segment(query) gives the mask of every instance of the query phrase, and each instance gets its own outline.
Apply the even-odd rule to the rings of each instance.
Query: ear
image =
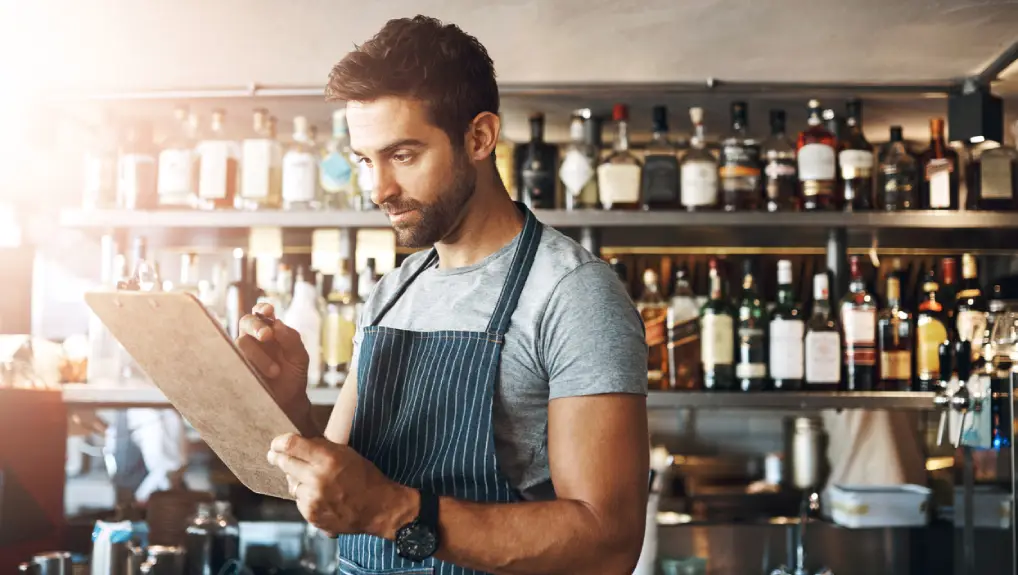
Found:
[[[490,112],[482,112],[473,119],[466,134],[466,146],[468,153],[473,161],[481,161],[490,157],[493,152],[498,141],[501,128],[501,122],[498,115]]]

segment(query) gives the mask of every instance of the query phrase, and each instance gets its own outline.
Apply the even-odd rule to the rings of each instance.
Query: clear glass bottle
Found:
[[[227,332],[233,340],[240,336],[239,327],[240,318],[249,312],[253,304],[253,300],[256,290],[249,273],[247,256],[242,248],[235,248],[232,255],[231,266],[231,279],[226,289],[225,300],[225,321]]]
[[[681,204],[689,211],[713,210],[718,208],[718,169],[717,160],[706,147],[703,124],[703,108],[693,107],[690,111],[690,118],[695,130],[690,143],[690,148],[683,157],[681,163],[681,182],[680,186]]]
[[[378,280],[376,258],[367,258],[365,262],[365,268],[358,273],[357,290],[358,299],[362,302],[366,301]]]
[[[764,164],[764,173],[766,208],[768,212],[789,211],[799,211],[801,202],[798,193],[798,178],[795,146],[786,135],[786,115],[784,110],[775,109],[770,111],[771,136],[763,143],[761,152]]]
[[[687,273],[685,269],[676,270],[673,294],[670,299],[666,322],[668,333],[668,376],[669,388],[673,390],[694,390],[702,388],[702,380],[700,372],[700,361],[701,357],[699,320],[700,308],[687,278]]]
[[[153,138],[152,125],[145,121],[139,121],[127,127],[124,140],[119,149],[117,164],[117,206],[122,209],[131,210],[152,210],[158,205],[157,186],[157,163]]]
[[[910,155],[903,141],[901,126],[890,126],[890,145],[886,155],[880,164],[878,190],[880,208],[889,211],[908,210],[917,208],[918,176],[917,164],[914,157]]]
[[[1018,211],[1018,150],[1002,143],[1000,146],[984,150],[970,162],[966,173],[967,189],[966,205],[969,210]],[[1018,142],[1018,122],[1011,126],[1015,141]]]
[[[840,204],[835,194],[836,174],[836,163],[835,150],[837,143],[836,137],[823,123],[821,106],[818,100],[809,100],[809,110],[808,127],[799,134],[797,145],[797,165],[801,196],[803,200],[803,207],[807,211],[839,210]]]
[[[352,358],[357,312],[357,300],[353,293],[348,260],[340,259],[337,272],[333,277],[332,287],[328,295],[323,337],[323,352],[325,367],[323,382],[330,387],[336,387],[342,384],[348,370]]]
[[[195,147],[196,143],[194,138],[196,126],[192,125],[189,114],[185,108],[179,107],[174,111],[175,131],[163,146],[159,155],[157,184],[158,202],[160,207],[178,209],[182,208],[193,209],[197,204],[196,186],[197,182],[195,166],[196,162]]]
[[[862,271],[862,257],[852,255],[849,260],[850,280],[847,293],[840,303],[839,318],[843,329],[844,353],[844,380],[847,391],[874,391],[877,385],[876,338],[877,298],[868,290]]]
[[[804,341],[805,376],[804,387],[806,391],[837,391],[841,389],[842,374],[841,365],[842,352],[839,325],[831,311],[829,296],[829,281],[826,273],[819,273],[814,276],[814,295],[813,312],[806,325],[806,333]]]
[[[226,113],[222,110],[213,110],[209,135],[199,143],[196,149],[198,158],[198,208],[208,210],[234,208],[235,198],[239,185],[239,171],[241,151],[238,143],[227,138],[224,127]]]
[[[652,269],[645,269],[643,276],[643,289],[640,297],[635,304],[643,320],[645,328],[645,336],[648,349],[648,376],[651,389],[665,390],[667,386],[666,375],[668,368],[666,317],[669,305],[660,291],[659,277],[656,271]]]
[[[760,149],[759,143],[748,135],[748,112],[746,102],[736,102],[731,103],[731,134],[723,140],[718,167],[723,207],[724,211],[754,211],[759,209],[761,201],[761,182]]]
[[[862,129],[862,102],[856,98],[847,102],[846,136],[839,139],[838,161],[841,172],[840,182],[842,190],[839,195],[844,198],[846,211],[859,211],[872,210],[874,205],[873,192],[873,177],[874,157],[872,145],[865,139]]]
[[[621,104],[616,104],[613,109],[613,119],[616,124],[616,130],[612,153],[597,167],[597,177],[601,203],[605,210],[633,210],[640,208],[640,188],[642,169],[642,163],[638,157],[630,151],[628,124],[628,106]]]
[[[319,309],[317,291],[313,285],[301,277],[294,284],[294,291],[293,298],[282,317],[284,322],[299,333],[303,344],[309,356],[309,360],[307,377],[309,386],[317,386],[321,382],[322,362],[322,347],[321,343],[323,318]]]
[[[920,173],[919,181],[920,185],[919,204],[921,209],[952,210],[959,210],[959,183],[961,170],[958,153],[948,146],[944,135],[945,123],[943,117],[930,118],[930,147],[920,155],[918,165]]]
[[[752,260],[746,259],[743,263],[743,280],[738,311],[738,323],[736,339],[737,352],[735,376],[741,391],[763,391],[767,378],[767,313],[761,298],[758,293],[753,273]]]
[[[587,141],[585,129],[585,120],[590,114],[590,109],[574,110],[570,124],[570,142],[566,148],[559,171],[559,177],[565,188],[565,210],[572,210],[588,206],[583,206],[583,192],[591,182],[596,180],[596,160],[593,152]]]
[[[710,297],[701,310],[700,320],[701,334],[701,363],[705,389],[716,391],[736,391],[738,387],[734,365],[734,314],[724,292],[723,279],[717,260],[710,260]]]
[[[642,207],[649,210],[668,209],[676,209],[681,207],[679,186],[680,176],[677,148],[669,136],[668,114],[666,106],[655,106],[652,111],[652,120],[653,132],[651,141],[646,147],[642,176]]]
[[[532,209],[555,209],[556,182],[558,155],[557,147],[544,141],[544,131],[545,119],[544,114],[538,113],[530,117],[531,140],[516,147],[515,151],[518,174],[517,180],[520,200]]]
[[[247,210],[278,209],[282,206],[282,147],[270,130],[269,114],[267,110],[260,108],[253,112],[253,133],[242,142],[242,171],[241,186],[237,204],[238,208]]]
[[[792,282],[792,265],[790,260],[779,260],[777,268],[778,284],[777,301],[770,317],[768,336],[769,349],[768,364],[772,390],[779,391],[801,390],[803,385],[804,371],[804,344],[805,330],[804,313],[795,298]]]
[[[282,189],[283,207],[287,210],[298,210],[319,209],[321,205],[318,184],[318,158],[315,147],[310,138],[307,119],[302,116],[296,116],[293,121],[294,130],[293,135],[293,140],[287,148],[283,158],[282,177]]]
[[[878,389],[882,391],[910,391],[912,387],[912,355],[914,344],[914,338],[911,313],[904,309],[901,304],[900,278],[894,274],[889,274],[887,278],[886,298],[887,306],[878,313],[878,344],[880,361],[879,366],[880,382]]]
[[[352,209],[359,198],[359,192],[356,187],[356,165],[349,140],[349,134],[345,108],[333,111],[333,135],[324,148],[319,168],[319,177],[324,207],[328,209]]]

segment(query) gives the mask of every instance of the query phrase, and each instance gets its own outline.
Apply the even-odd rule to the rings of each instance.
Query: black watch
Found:
[[[437,495],[420,490],[420,508],[417,518],[397,530],[395,538],[396,548],[398,555],[403,558],[411,561],[420,562],[432,556],[437,552],[439,545],[438,516],[439,508],[439,499]]]

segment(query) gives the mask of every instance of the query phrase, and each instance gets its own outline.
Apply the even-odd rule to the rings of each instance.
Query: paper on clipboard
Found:
[[[245,486],[258,493],[291,500],[284,474],[266,461],[266,457],[272,438],[285,433],[313,434],[313,430],[300,430],[275,400],[271,392],[219,325],[192,294],[174,292],[93,292],[85,294],[85,301],[179,412],[199,433],[203,439]]]

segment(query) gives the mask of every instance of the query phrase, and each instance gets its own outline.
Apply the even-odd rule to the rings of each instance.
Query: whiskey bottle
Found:
[[[719,178],[721,187],[723,207],[725,211],[751,211],[759,209],[761,201],[761,181],[760,148],[759,143],[748,135],[748,120],[747,103],[734,101],[731,105],[731,119],[732,123],[731,134],[723,140],[719,163]]]
[[[873,176],[874,157],[870,143],[864,137],[861,125],[862,121],[862,104],[860,100],[854,99],[847,102],[847,132],[844,138],[839,140],[840,148],[838,156],[841,172],[840,182],[846,210],[855,211],[872,210],[874,205],[872,180]]]
[[[734,391],[738,389],[734,368],[734,319],[732,311],[724,295],[723,280],[717,261],[712,259],[710,263],[710,297],[701,310],[700,322],[701,332],[701,363],[705,389],[716,391]]]
[[[779,260],[778,265],[778,282],[777,301],[770,318],[768,336],[769,346],[768,363],[772,389],[779,391],[802,390],[804,374],[804,341],[805,331],[804,314],[796,301],[792,286],[792,266],[790,260]]]
[[[652,269],[645,269],[643,276],[643,290],[641,296],[636,303],[637,309],[644,321],[646,342],[648,349],[648,370],[649,384],[651,388],[661,390],[667,387],[666,375],[668,370],[668,364],[666,318],[668,307],[668,303],[660,292],[658,273]]]
[[[666,322],[668,333],[668,376],[669,388],[675,390],[690,390],[699,389],[702,384],[700,369],[701,350],[699,320],[699,310],[694,293],[689,285],[686,270],[680,269],[676,272],[673,295],[670,299]]]
[[[812,314],[806,325],[806,334],[804,339],[805,377],[804,387],[808,391],[840,391],[842,378],[841,367],[841,338],[837,321],[831,311],[828,288],[828,277],[825,272],[814,275],[814,301]]]
[[[946,257],[941,260],[941,266],[940,301],[944,304],[946,317],[946,321],[945,325],[948,331],[949,337],[953,337],[955,322],[955,306],[957,299],[957,262],[956,258]]]
[[[850,282],[847,293],[840,304],[840,320],[844,336],[844,378],[845,386],[848,391],[871,391],[875,389],[877,382],[876,349],[876,326],[877,304],[876,298],[867,289],[862,273],[862,265],[860,256],[851,256],[850,261]]]
[[[298,115],[293,121],[294,130],[292,143],[288,147],[283,157],[282,176],[282,195],[284,210],[320,209],[321,201],[318,191],[318,156],[309,134],[307,118]]]
[[[890,126],[890,145],[886,155],[880,164],[879,171],[878,196],[880,207],[887,211],[909,210],[917,207],[918,174],[916,160],[908,152],[903,141],[901,126]]]
[[[596,156],[587,141],[585,126],[585,115],[589,117],[590,111],[585,109],[574,111],[570,125],[570,143],[567,148],[559,170],[559,177],[565,187],[565,209],[572,210],[585,207],[583,193],[590,183],[596,180],[595,168],[597,160]]]
[[[690,117],[694,127],[694,134],[690,143],[690,148],[683,157],[680,170],[681,174],[680,193],[682,205],[689,211],[712,210],[717,209],[718,203],[718,168],[716,159],[706,148],[703,124],[703,108],[695,107],[690,109]]]
[[[988,319],[988,302],[980,286],[976,258],[971,254],[965,253],[962,257],[962,281],[957,292],[955,310],[955,321],[956,337],[958,341],[966,341],[971,343],[971,349],[974,359],[982,354],[984,340]]]
[[[225,112],[221,110],[213,110],[209,136],[197,145],[196,149],[198,160],[198,208],[210,210],[234,208],[234,204],[239,182],[239,168],[241,152],[237,142],[227,139],[224,132]]]
[[[282,147],[270,130],[269,114],[267,110],[261,108],[254,110],[251,135],[241,142],[241,175],[240,190],[237,197],[237,208],[245,210],[278,209],[282,204]]]
[[[764,389],[767,376],[767,316],[765,308],[756,288],[751,260],[747,259],[743,261],[743,283],[738,311],[737,354],[735,373],[741,391],[760,391]]]
[[[890,274],[887,279],[886,294],[887,307],[880,311],[878,319],[878,342],[880,362],[879,368],[880,380],[879,391],[909,391],[912,387],[912,360],[913,338],[911,313],[901,307],[900,279],[894,274]]]
[[[944,303],[941,299],[935,273],[932,269],[925,278],[922,288],[924,295],[919,304],[916,325],[916,382],[915,391],[935,391],[941,374],[940,360],[938,350],[940,345],[948,340],[947,317]]]
[[[835,135],[823,125],[820,103],[816,100],[810,100],[809,109],[808,128],[799,134],[797,145],[797,165],[804,210],[808,211],[827,210],[835,210],[839,208],[839,202],[835,196],[836,168],[835,149],[837,142]]]
[[[763,144],[762,154],[765,165],[764,172],[766,207],[768,212],[787,211],[798,211],[800,207],[795,147],[785,134],[786,126],[786,116],[784,110],[770,110],[771,136]]]
[[[951,210],[959,210],[959,179],[960,169],[958,153],[946,145],[944,134],[944,118],[930,118],[931,139],[929,148],[919,157],[918,165],[920,172],[920,199],[919,204],[922,209]]]
[[[356,171],[355,156],[350,146],[348,126],[345,109],[336,109],[332,116],[332,137],[322,149],[322,154],[318,169],[323,205],[327,209],[350,209],[355,208],[359,198],[359,192],[356,186]]]
[[[529,118],[531,137],[530,142],[516,147],[515,151],[518,173],[517,182],[520,200],[532,209],[554,209],[558,152],[554,146],[544,141],[544,129],[545,119],[544,114],[538,113]]]
[[[159,207],[179,209],[194,209],[197,203],[195,168],[195,143],[194,138],[197,127],[197,116],[190,116],[185,108],[177,108],[174,113],[175,123],[175,132],[164,145],[158,160],[157,190]]]
[[[597,167],[597,177],[601,203],[605,210],[634,210],[640,207],[641,162],[630,150],[628,128],[628,107],[622,104],[616,104],[613,109],[613,119],[616,123],[616,132],[613,144],[613,152]]]
[[[668,129],[667,107],[656,105],[653,109],[653,133],[651,142],[647,145],[642,175],[642,205],[644,209],[675,209],[680,207],[679,176],[679,166],[676,147],[669,137]]]
[[[1003,144],[996,147],[986,149],[969,164],[966,176],[968,191],[966,205],[969,210],[990,210],[1007,211],[1018,210],[1018,150]],[[1018,140],[1018,122],[1011,128]]]

